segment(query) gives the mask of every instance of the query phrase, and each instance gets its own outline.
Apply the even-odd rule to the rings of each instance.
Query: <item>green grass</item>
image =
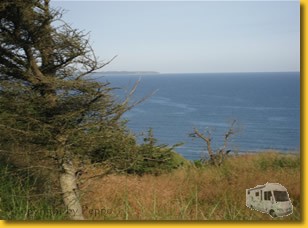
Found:
[[[38,179],[31,176],[29,172],[23,170],[23,172],[18,171],[13,167],[8,166],[4,165],[0,162],[0,220],[61,220],[66,218],[65,213],[62,207],[56,207],[54,198],[50,196],[39,193],[38,189],[40,188],[42,183],[40,183]]]

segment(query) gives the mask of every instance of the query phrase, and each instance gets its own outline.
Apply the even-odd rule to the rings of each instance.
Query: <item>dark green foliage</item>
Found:
[[[139,145],[136,142],[134,137],[122,130],[122,133],[119,128],[118,131],[107,131],[106,136],[102,138],[100,146],[93,150],[91,157],[92,161],[105,163],[111,165],[112,169],[119,172],[125,172],[131,174],[136,174],[140,175],[147,174],[153,174],[157,175],[166,172],[184,165],[186,160],[174,152],[174,148],[181,144],[178,144],[173,146],[163,145],[159,145],[154,137],[152,129],[149,129],[148,134],[143,140],[143,143]]]
[[[71,160],[75,158],[90,157],[93,162],[110,162],[117,172],[123,169],[132,173],[152,172],[147,169],[164,169],[165,164],[170,170],[173,148],[165,145],[157,145],[151,131],[142,145],[137,145],[135,137],[127,129],[125,123],[121,119],[122,114],[134,106],[129,103],[129,99],[137,87],[135,86],[123,102],[115,100],[111,93],[112,89],[109,84],[92,80],[88,75],[106,64],[98,62],[89,43],[87,36],[81,32],[72,28],[61,20],[61,12],[50,8],[49,1],[42,1],[27,0],[23,1],[5,1],[0,3],[0,41],[0,141],[0,145],[5,149],[5,153],[10,153],[12,145],[21,145],[36,149],[33,153],[36,158],[42,156],[53,158],[60,162],[65,158]],[[53,26],[54,21],[58,23],[57,27]]]
[[[152,128],[148,130],[148,135],[142,140],[145,142],[137,147],[137,157],[136,161],[133,166],[129,168],[128,172],[132,173],[136,173],[140,175],[145,173],[149,173],[157,175],[167,171],[172,171],[170,170],[175,169],[184,164],[184,161],[177,161],[176,156],[174,149],[182,144],[178,144],[170,146],[163,144],[158,144],[157,146],[157,141],[154,137]]]
[[[77,157],[82,158],[95,155],[97,148],[103,148],[108,153],[116,153],[127,145],[127,141],[135,144],[134,138],[126,131],[125,124],[121,121],[121,117],[124,112],[131,108],[126,99],[123,103],[115,101],[111,93],[112,88],[106,83],[96,81],[88,77],[90,73],[103,67],[106,63],[100,63],[95,56],[89,43],[87,35],[71,27],[61,20],[61,12],[50,8],[48,0],[26,0],[24,1],[1,1],[0,6],[0,53],[0,138],[1,154],[12,154],[12,147],[17,146],[36,148],[31,155],[36,158],[53,159],[61,166],[63,160],[73,160]],[[52,25],[57,20],[57,26]],[[22,149],[19,153],[26,153]]]
[[[5,142],[41,145],[44,149],[48,148],[52,156],[64,157],[55,154],[59,147],[66,147],[66,151],[74,152],[79,145],[75,142],[93,141],[95,135],[91,134],[93,128],[97,128],[101,125],[107,125],[116,124],[117,118],[122,112],[118,112],[119,104],[115,103],[109,94],[110,89],[107,84],[95,82],[84,78],[85,75],[101,67],[95,57],[85,35],[63,23],[56,28],[52,26],[52,22],[61,19],[60,12],[49,9],[49,1],[40,1],[27,0],[23,1],[2,1],[0,7],[0,17],[1,21],[0,28],[0,49],[1,53],[0,60],[0,125],[2,136]]]
[[[100,134],[100,140],[95,144],[97,145],[88,148],[88,151],[90,151],[90,157],[92,162],[103,162],[115,160],[119,158],[125,159],[125,152],[133,150],[136,146],[136,141],[134,136],[128,131],[123,122],[123,125],[114,126],[112,127],[108,127],[101,129]]]

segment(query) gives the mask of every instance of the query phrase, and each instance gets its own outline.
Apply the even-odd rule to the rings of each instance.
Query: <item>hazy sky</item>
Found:
[[[126,1],[122,2],[116,1],[52,1],[52,7],[60,7],[66,10],[64,20],[70,23],[72,27],[91,32],[91,42],[96,54],[103,60],[107,61],[117,54],[118,56],[113,62],[102,70],[107,71],[116,70],[139,71],[179,72],[184,73],[193,72],[260,72],[283,71],[299,71],[300,61],[300,6],[298,1],[186,1],[168,1],[153,2],[145,1],[134,2]]]

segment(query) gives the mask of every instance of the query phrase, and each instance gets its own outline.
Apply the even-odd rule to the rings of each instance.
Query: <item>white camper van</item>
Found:
[[[293,206],[290,199],[286,188],[278,183],[267,183],[264,185],[259,185],[254,188],[246,189],[246,206],[253,209],[266,213],[270,214],[272,217],[290,215],[293,211]]]

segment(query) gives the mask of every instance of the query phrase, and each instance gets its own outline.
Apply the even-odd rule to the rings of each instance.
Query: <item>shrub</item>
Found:
[[[187,162],[182,156],[173,151],[174,149],[181,144],[170,146],[163,144],[157,144],[157,139],[154,137],[152,128],[148,130],[147,135],[143,139],[143,144],[137,144],[136,139],[122,128],[117,131],[107,131],[107,134],[103,137],[99,147],[92,151],[91,156],[91,160],[94,162],[99,162],[109,164],[112,170],[119,172],[125,172],[131,174],[136,174],[140,175],[147,174],[151,174],[158,175],[165,172],[168,172],[183,165]]]

